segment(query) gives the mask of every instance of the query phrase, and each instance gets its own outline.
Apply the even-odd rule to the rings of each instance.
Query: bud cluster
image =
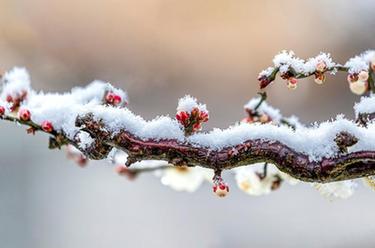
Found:
[[[183,126],[185,130],[185,134],[189,135],[193,133],[201,130],[203,124],[209,120],[209,114],[207,110],[205,105],[198,104],[196,99],[189,96],[185,96],[184,98],[180,99],[177,109],[176,120]]]
[[[26,99],[28,94],[27,91],[23,90],[21,91],[16,93],[12,95],[7,95],[5,100],[11,105],[10,109],[12,112],[17,110],[22,102]]]
[[[121,96],[120,95],[110,91],[108,92],[106,92],[105,97],[105,102],[110,105],[116,106],[120,106],[122,104],[123,100]],[[126,105],[126,102],[124,102],[124,105]]]

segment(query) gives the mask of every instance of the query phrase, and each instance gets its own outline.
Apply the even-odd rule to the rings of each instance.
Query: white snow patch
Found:
[[[16,67],[11,70],[5,73],[2,79],[3,84],[2,89],[1,98],[5,100],[8,95],[13,96],[11,97],[16,97],[23,91],[28,93],[30,90],[30,78],[29,74],[25,68],[17,67]]]
[[[185,96],[179,100],[177,108],[177,112],[184,111],[189,113],[190,112],[195,108],[198,108],[200,111],[208,113],[207,109],[205,104],[201,104],[197,102],[197,99],[189,95],[187,95]]]

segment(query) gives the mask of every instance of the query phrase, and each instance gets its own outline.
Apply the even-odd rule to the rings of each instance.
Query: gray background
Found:
[[[0,0],[0,68],[6,70],[15,65],[24,65],[31,71],[34,89],[50,91],[65,91],[76,85],[83,85],[94,79],[103,79],[127,90],[130,96],[130,108],[148,119],[160,114],[174,114],[177,99],[188,92],[208,104],[211,116],[207,129],[214,127],[223,128],[245,116],[241,106],[257,92],[256,74],[271,64],[272,57],[281,49],[292,49],[301,57],[315,56],[320,50],[330,52],[339,63],[365,49],[374,48],[375,2],[342,0],[328,1],[270,1],[208,0],[204,1],[146,0],[130,1],[66,0],[62,1],[42,0]],[[239,191],[231,178],[232,192],[225,200],[214,197],[207,183],[195,194],[178,193],[164,186],[152,175],[144,175],[133,183],[117,176],[105,162],[96,162],[84,170],[65,159],[64,152],[48,151],[46,135],[27,136],[23,129],[8,123],[0,123],[0,247],[218,247],[375,247],[375,216],[374,212],[375,194],[362,185],[350,200],[329,202],[308,185],[288,186],[266,197],[251,197]],[[269,88],[270,102],[287,115],[296,113],[305,124],[317,120],[325,120],[341,112],[352,118],[352,105],[359,99],[349,92],[345,75],[339,75],[322,86],[315,85],[311,79],[302,81],[296,91],[288,91],[281,80]]]

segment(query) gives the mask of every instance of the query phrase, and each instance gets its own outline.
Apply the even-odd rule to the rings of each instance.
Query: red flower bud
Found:
[[[176,114],[176,118],[181,124],[185,126],[187,122],[188,118],[189,120],[189,115],[188,113],[184,111],[181,111]]]
[[[201,127],[201,123],[198,122],[194,124],[193,127],[193,131],[197,131],[201,129],[202,125]]]
[[[52,123],[48,121],[44,121],[41,126],[43,131],[48,132],[48,133],[53,131],[53,127]]]
[[[203,122],[207,122],[209,120],[209,116],[207,112],[201,112],[200,115],[200,120]]]
[[[1,106],[0,107],[0,117],[4,115],[5,113],[5,107]]]
[[[105,97],[106,102],[110,104],[113,104],[114,100],[114,98],[115,94],[112,92],[108,92]]]
[[[116,94],[113,96],[113,104],[115,105],[119,105],[120,104],[122,100],[121,96],[120,96]]]
[[[270,79],[266,76],[262,76],[258,78],[258,80],[260,83],[260,89],[262,89],[266,87],[271,83]]]
[[[29,110],[25,109],[21,109],[18,114],[19,118],[23,121],[29,121],[31,117],[31,114]]]
[[[198,108],[194,108],[191,112],[191,115],[195,118],[200,116],[200,110]]]

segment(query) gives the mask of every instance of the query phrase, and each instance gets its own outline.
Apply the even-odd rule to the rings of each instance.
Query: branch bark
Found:
[[[216,171],[226,170],[259,162],[267,162],[275,164],[280,170],[302,181],[323,183],[358,178],[373,175],[375,175],[375,151],[363,151],[346,153],[345,148],[352,146],[358,141],[355,137],[347,133],[338,133],[335,140],[342,152],[338,156],[331,158],[324,158],[319,161],[310,161],[307,155],[297,152],[290,147],[276,140],[267,140],[259,139],[249,140],[233,147],[229,147],[219,150],[214,150],[203,147],[197,147],[188,143],[183,143],[176,140],[149,140],[145,141],[124,130],[121,131],[114,135],[106,131],[104,124],[99,121],[95,121],[91,114],[77,118],[76,125],[84,131],[89,132],[92,137],[102,142],[95,143],[95,147],[88,149],[96,152],[92,154],[89,151],[88,156],[93,159],[100,159],[106,157],[110,150],[109,147],[114,147],[122,150],[128,153],[129,157],[129,161],[128,166],[137,161],[146,160],[164,160],[176,166],[199,166],[212,169]],[[101,156],[98,156],[98,151],[102,151]]]

